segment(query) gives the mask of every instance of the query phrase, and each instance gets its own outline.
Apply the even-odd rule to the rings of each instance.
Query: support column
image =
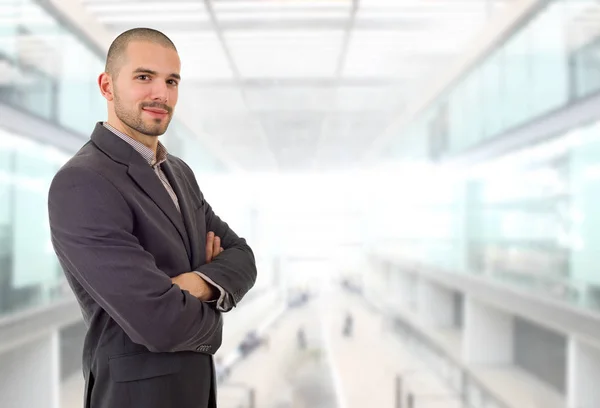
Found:
[[[410,309],[411,303],[411,299],[416,289],[416,280],[414,276],[405,272],[398,271],[397,281],[398,289],[398,297],[399,303],[403,309],[407,310]]]
[[[424,323],[433,327],[440,328],[449,328],[453,326],[454,317],[453,314],[454,310],[453,305],[453,292],[443,287],[420,278],[417,286],[418,290],[417,297],[419,315]]]
[[[514,324],[512,316],[491,306],[467,296],[465,302],[463,345],[463,357],[465,362],[469,364],[505,364],[512,363],[513,359],[513,342]]]
[[[571,336],[569,340],[568,353],[567,392],[567,408],[595,408],[600,406],[600,387],[598,387],[598,378],[600,378],[600,348],[575,337]]]
[[[26,344],[22,345],[0,355],[0,395],[2,395],[2,408],[40,407],[59,408],[60,369],[59,364],[59,333],[55,331],[50,334],[46,335]]]

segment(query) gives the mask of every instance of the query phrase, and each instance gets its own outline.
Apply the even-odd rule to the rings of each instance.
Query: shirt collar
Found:
[[[115,128],[107,122],[103,122],[103,126],[130,145],[140,154],[141,154],[151,167],[152,166],[159,165],[166,161],[168,153],[166,148],[164,146],[160,141],[158,142],[156,156],[155,155],[153,150],[142,143],[136,140]]]

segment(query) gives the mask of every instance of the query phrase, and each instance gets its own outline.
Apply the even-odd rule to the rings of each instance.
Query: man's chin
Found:
[[[168,127],[168,123],[166,124],[160,124],[152,123],[154,124],[149,124],[145,127],[144,132],[145,134],[149,136],[153,136],[157,137],[162,135],[166,132]]]

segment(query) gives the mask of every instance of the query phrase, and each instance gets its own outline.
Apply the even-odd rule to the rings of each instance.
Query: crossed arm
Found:
[[[178,285],[183,290],[187,290],[191,295],[204,302],[216,301],[220,294],[219,290],[214,286],[210,284],[197,273],[194,271],[181,274],[171,279],[172,283]],[[221,238],[215,235],[211,230],[207,235],[206,254],[206,262],[209,263],[213,261],[218,255],[224,251],[223,247],[221,247]]]

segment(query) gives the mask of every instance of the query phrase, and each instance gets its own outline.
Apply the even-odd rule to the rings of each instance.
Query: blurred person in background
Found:
[[[306,337],[304,329],[301,325],[297,331],[296,337],[297,341],[298,348],[301,350],[305,349],[307,345]]]
[[[342,332],[345,337],[351,337],[353,332],[354,320],[352,314],[348,311],[346,314],[344,321]]]
[[[213,355],[222,343],[222,313],[231,310],[254,285],[257,274],[254,255],[244,239],[239,237],[215,214],[203,195],[189,166],[179,158],[170,155],[157,138],[167,130],[177,102],[180,80],[180,60],[174,44],[162,33],[153,29],[139,28],[126,31],[117,37],[109,48],[105,71],[98,78],[99,88],[108,105],[108,121],[97,123],[90,140],[57,173],[51,185],[48,202],[53,246],[70,285],[78,300],[88,329],[83,352],[86,408],[199,408],[216,407]]]

